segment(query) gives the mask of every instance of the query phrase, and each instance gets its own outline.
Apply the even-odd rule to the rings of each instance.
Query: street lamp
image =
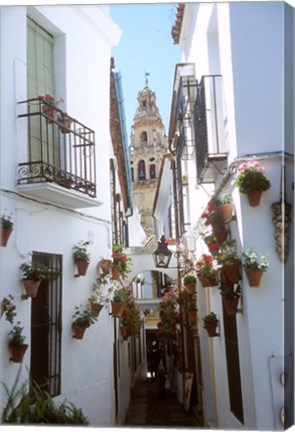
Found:
[[[153,253],[154,263],[155,263],[155,267],[160,268],[167,268],[169,265],[170,260],[172,255],[172,253],[168,248],[165,237],[166,236],[162,235],[160,241],[158,242],[158,246],[157,250]]]

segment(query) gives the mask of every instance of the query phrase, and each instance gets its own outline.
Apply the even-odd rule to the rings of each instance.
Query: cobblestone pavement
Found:
[[[189,415],[184,412],[182,405],[171,391],[165,390],[166,396],[164,399],[159,399],[158,388],[158,381],[147,378],[136,385],[132,391],[130,404],[126,418],[125,426],[152,427],[175,427],[192,428],[196,429],[198,427],[192,415]]]

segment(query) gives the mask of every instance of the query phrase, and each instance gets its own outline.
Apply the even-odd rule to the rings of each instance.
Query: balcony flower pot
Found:
[[[253,207],[259,206],[262,193],[270,188],[271,184],[267,178],[264,173],[265,169],[260,164],[257,160],[241,164],[238,170],[239,174],[237,179],[236,184],[239,189],[240,194],[246,194],[248,199],[249,205]]]
[[[64,113],[60,115],[58,119],[59,123],[63,124],[61,125],[60,128],[61,133],[66,134],[68,134],[70,131],[73,120],[66,114],[68,113]]]
[[[73,246],[73,254],[74,262],[77,268],[78,272],[78,276],[85,276],[90,262],[90,255],[87,249],[87,245],[90,243],[87,241],[80,241],[80,242]]]
[[[56,111],[54,107],[52,106],[47,105],[43,105],[42,107],[42,111],[46,116],[46,121],[48,124],[52,124],[55,120],[56,116]]]
[[[244,249],[242,252],[243,265],[250,287],[258,287],[260,284],[263,272],[267,271],[269,264],[269,260],[268,255],[261,254],[256,252],[254,248]]]
[[[23,358],[26,351],[28,347],[28,345],[24,343],[25,337],[22,333],[23,329],[20,324],[22,324],[18,321],[16,325],[14,325],[12,330],[11,330],[9,334],[11,337],[9,344],[9,348],[11,352],[11,356],[10,360],[16,363],[22,363]]]
[[[9,238],[13,230],[13,227],[14,225],[11,219],[11,216],[2,215],[1,218],[1,246],[6,247],[8,243]]]

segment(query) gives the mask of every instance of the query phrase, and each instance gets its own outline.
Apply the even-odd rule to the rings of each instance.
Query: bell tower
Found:
[[[138,106],[133,121],[131,136],[131,170],[133,183],[135,202],[141,217],[141,223],[148,237],[154,234],[152,214],[153,212],[153,205],[157,187],[162,159],[167,150],[167,138],[164,133],[164,127],[156,102],[156,95],[148,86],[148,74],[145,74],[145,87],[138,93],[137,98]]]

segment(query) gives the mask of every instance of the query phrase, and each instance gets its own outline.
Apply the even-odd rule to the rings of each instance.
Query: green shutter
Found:
[[[54,96],[54,38],[37,24],[28,17],[27,24],[27,71],[28,99],[36,98],[40,95],[50,94]],[[40,161],[41,157],[41,146],[43,153],[43,162],[46,162],[56,167],[60,166],[60,152],[58,146],[52,144],[57,142],[57,131],[52,125],[46,129],[45,119],[42,119],[42,123],[43,137],[46,136],[46,141],[41,142],[40,135],[40,120],[39,116],[32,116],[30,119],[30,131],[29,154],[30,161]]]

